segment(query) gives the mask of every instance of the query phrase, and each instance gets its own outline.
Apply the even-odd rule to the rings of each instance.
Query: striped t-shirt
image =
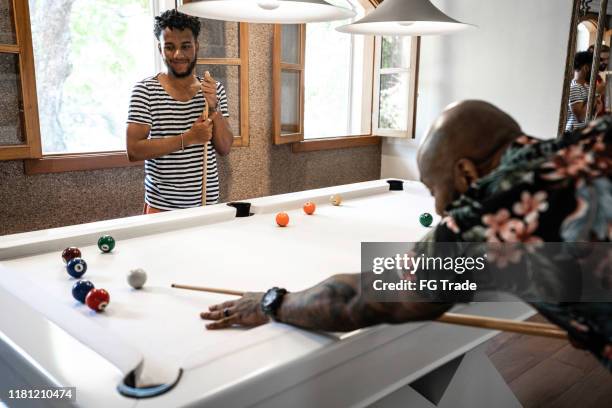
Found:
[[[568,110],[567,121],[565,129],[567,131],[572,131],[578,128],[586,126],[585,125],[584,121],[580,121],[574,114],[572,110],[572,105],[576,103],[582,102],[586,104],[588,99],[588,94],[589,90],[587,84],[579,84],[576,80],[572,80],[570,87],[570,93],[569,97]]]
[[[203,145],[193,145],[166,155],[145,161],[145,202],[152,207],[163,210],[170,210],[200,206],[202,202],[203,154]],[[156,77],[150,77],[136,84],[133,89],[129,108],[128,123],[146,124],[151,127],[148,138],[153,139],[179,135],[189,130],[195,121],[202,113],[206,103],[201,88],[191,100],[185,102],[177,101],[166,92]],[[219,197],[219,184],[216,153],[213,144],[209,142],[207,146],[207,165],[206,204],[216,204]],[[223,85],[217,82],[218,109],[225,118],[229,116],[226,93]]]

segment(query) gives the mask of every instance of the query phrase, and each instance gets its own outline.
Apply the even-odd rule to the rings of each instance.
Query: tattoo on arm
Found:
[[[305,291],[288,294],[278,312],[278,320],[293,325],[309,329],[331,331],[350,331],[381,323],[401,323],[409,321],[434,319],[450,308],[449,304],[406,300],[399,302],[384,302],[376,301],[374,295],[366,291],[373,291],[372,286],[369,281],[377,278],[373,273],[367,274],[350,274],[336,275]],[[369,282],[361,283],[361,279],[365,279]]]

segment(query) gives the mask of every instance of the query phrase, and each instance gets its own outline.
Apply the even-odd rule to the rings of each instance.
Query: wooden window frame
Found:
[[[273,47],[273,65],[272,69],[273,83],[273,110],[272,114],[273,122],[273,143],[276,145],[292,143],[298,142],[304,140],[304,84],[305,78],[304,74],[305,62],[305,44],[306,24],[298,25],[299,29],[299,49],[298,56],[299,60],[297,64],[282,62],[281,58],[282,52],[282,25],[274,24]],[[299,118],[298,117],[299,127],[296,132],[282,135],[281,110],[281,99],[282,75],[283,71],[298,72],[299,76],[298,110]]]
[[[383,36],[376,36],[374,64],[375,64],[373,83],[374,87],[372,113],[372,133],[378,136],[408,139],[410,140],[415,139],[417,99],[418,93],[417,87],[418,85],[419,61],[420,57],[420,36],[415,37],[411,37],[411,46],[410,67],[407,69],[384,69],[380,68],[382,55],[382,40]],[[390,70],[385,73],[394,73],[391,71],[396,71],[399,73],[408,73],[409,77],[408,106],[410,110],[408,116],[407,131],[379,128],[378,126],[380,115],[380,76],[383,75],[383,70]]]
[[[18,44],[14,45],[0,46],[0,52],[20,53],[21,82],[24,104],[27,145],[23,145],[0,147],[0,160],[24,159],[24,167],[26,175],[79,171],[142,166],[143,162],[129,162],[126,151],[102,151],[78,153],[42,154],[40,130],[37,101],[32,42],[28,0],[12,0],[15,13],[15,25],[17,34]],[[234,137],[233,147],[245,147],[249,145],[249,126],[248,119],[249,109],[248,96],[249,85],[248,81],[249,59],[249,24],[240,22],[239,26],[240,34],[240,51],[239,58],[198,58],[196,64],[240,66],[240,135]]]
[[[0,53],[17,55],[19,63],[20,85],[23,106],[19,107],[23,125],[25,143],[16,145],[0,145],[0,160],[12,160],[32,158],[37,158],[42,156],[40,136],[40,131],[37,102],[33,52],[31,40],[31,34],[28,2],[24,0],[12,0],[13,20],[16,37],[16,44],[0,44]]]
[[[281,62],[281,26],[276,24],[274,32],[273,57],[273,140],[274,144],[280,144],[291,143],[292,152],[299,153],[327,150],[380,145],[383,137],[393,136],[397,137],[399,135],[384,131],[379,133],[374,131],[374,120],[377,120],[379,97],[375,88],[377,81],[375,77],[378,71],[376,65],[377,55],[380,51],[378,46],[381,37],[377,35],[374,47],[374,52],[372,56],[372,96],[370,133],[362,135],[351,135],[332,137],[304,139],[303,131],[304,109],[304,76],[306,32],[303,28],[300,49],[301,60],[299,66],[293,66],[296,64],[285,64]],[[301,68],[300,101],[300,119],[301,133],[281,136],[280,112],[281,100],[281,73],[283,69],[296,69]],[[418,74],[420,55],[420,37],[415,37],[413,44],[415,49],[411,50],[410,85],[409,106],[410,108],[408,133],[413,141],[415,136],[416,121]],[[374,8],[382,2],[378,0],[367,0]],[[402,136],[407,137],[406,132]]]
[[[239,66],[240,79],[240,110],[239,114],[240,122],[240,135],[234,135],[233,147],[248,147],[249,145],[249,49],[249,23],[239,23],[239,58],[197,58],[196,65],[203,65]]]

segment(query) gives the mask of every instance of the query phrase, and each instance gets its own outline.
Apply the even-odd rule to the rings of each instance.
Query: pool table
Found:
[[[497,332],[433,322],[383,325],[348,333],[310,332],[276,322],[250,329],[238,328],[208,332],[198,314],[209,305],[228,300],[232,296],[171,288],[172,283],[261,292],[275,285],[292,290],[307,288],[336,273],[361,271],[360,242],[415,242],[429,230],[418,223],[421,212],[433,212],[433,200],[423,185],[415,181],[378,180],[247,200],[249,217],[237,217],[236,208],[225,204],[118,219],[0,237],[0,398],[8,405],[44,406],[51,401],[61,406],[64,401],[14,400],[7,397],[9,390],[48,387],[76,387],[76,405],[88,407],[169,407],[188,406],[237,407],[450,406],[520,406],[478,346]],[[67,274],[60,253],[68,246],[78,246],[89,267],[83,278],[110,292],[110,303],[104,312],[98,314],[73,298],[70,291],[76,280]],[[463,313],[522,320],[533,314],[532,308],[518,301],[475,303],[455,307]],[[129,270],[143,267],[149,279],[141,290],[132,289],[125,280]],[[113,252],[103,254],[96,245],[102,234],[111,234],[117,242]],[[289,225],[281,229],[274,220],[278,211],[288,212]],[[301,206],[308,200],[318,205],[313,215],[304,214]],[[330,204],[330,195],[339,193],[344,200],[338,207]]]

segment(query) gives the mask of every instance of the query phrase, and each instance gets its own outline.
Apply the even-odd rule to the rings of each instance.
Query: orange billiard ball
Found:
[[[303,209],[306,214],[311,215],[315,212],[316,206],[314,203],[309,201],[304,204]]]
[[[276,220],[277,224],[281,227],[283,227],[287,226],[289,222],[289,218],[288,214],[284,212],[281,212],[276,215]]]

